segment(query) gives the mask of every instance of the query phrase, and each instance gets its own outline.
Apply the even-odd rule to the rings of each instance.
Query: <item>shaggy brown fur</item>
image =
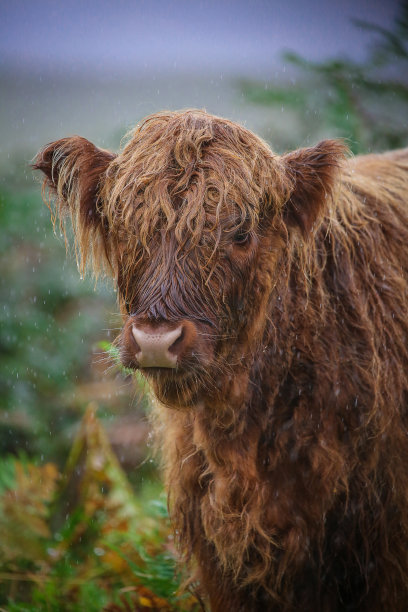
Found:
[[[149,369],[145,372],[158,399],[157,431],[161,436],[171,515],[185,558],[194,560],[213,612],[290,611],[314,612],[408,610],[408,150],[347,160],[344,144],[332,140],[279,157],[249,130],[199,110],[152,115],[136,128],[123,150],[115,157],[77,136],[49,144],[37,157],[35,167],[46,173],[45,185],[56,199],[56,216],[71,215],[82,267],[91,249],[95,268],[104,263],[117,280],[125,323],[119,340],[124,364],[138,367],[130,331],[135,320],[171,324],[182,321],[190,340],[175,370]]]

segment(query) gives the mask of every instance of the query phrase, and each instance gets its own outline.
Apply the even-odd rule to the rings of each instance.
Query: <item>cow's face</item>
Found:
[[[125,322],[119,341],[122,362],[128,367],[142,370],[151,381],[158,397],[167,404],[181,406],[191,405],[208,395],[224,393],[226,380],[233,378],[239,368],[249,366],[261,342],[274,292],[286,272],[284,256],[293,228],[298,234],[309,235],[334,181],[334,171],[343,152],[343,145],[331,141],[282,157],[275,156],[260,139],[237,125],[199,111],[153,115],[137,128],[124,150],[116,157],[77,137],[50,144],[37,158],[36,167],[45,172],[47,183],[57,195],[59,214],[69,209],[83,257],[92,248],[95,262],[105,258],[114,274]]]
[[[162,219],[154,222],[143,241],[137,231],[149,210],[149,202],[140,193],[140,218],[132,218],[132,227],[129,233],[121,222],[118,227],[117,259],[117,275],[118,291],[125,316],[125,324],[119,340],[122,360],[127,367],[141,368],[151,380],[159,398],[179,404],[198,399],[200,393],[217,392],[216,386],[250,359],[255,346],[260,339],[265,322],[267,302],[273,280],[278,274],[279,257],[283,251],[284,238],[279,231],[271,229],[271,218],[251,208],[248,203],[237,204],[238,196],[230,192],[218,211],[220,193],[216,190],[202,195],[193,188],[169,201],[177,202],[173,224]],[[199,221],[190,214],[194,207],[203,216]]]

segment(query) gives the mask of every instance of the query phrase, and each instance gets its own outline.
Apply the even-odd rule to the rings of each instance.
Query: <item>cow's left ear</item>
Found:
[[[44,175],[43,187],[50,192],[50,200],[55,201],[55,208],[51,208],[54,220],[59,219],[62,225],[66,217],[72,218],[78,256],[83,269],[86,261],[88,252],[92,251],[95,256],[105,255],[108,259],[106,234],[108,229],[104,225],[99,205],[99,191],[106,175],[107,168],[115,156],[109,152],[98,148],[86,139],[78,136],[72,136],[49,144],[37,154],[32,167],[36,170],[40,170]],[[95,268],[100,263],[94,258]]]
[[[304,236],[310,233],[315,222],[324,209],[325,199],[331,197],[339,176],[339,170],[348,151],[343,141],[333,140],[325,140],[313,147],[300,149],[285,155],[281,158],[291,183],[291,194],[284,206],[283,217],[288,226],[298,227]]]

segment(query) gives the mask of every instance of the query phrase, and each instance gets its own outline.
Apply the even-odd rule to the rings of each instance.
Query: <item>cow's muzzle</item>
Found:
[[[179,364],[182,358],[190,354],[197,332],[195,324],[190,321],[180,321],[175,324],[167,322],[153,323],[135,319],[131,325],[131,331],[133,342],[134,357],[137,363],[140,368],[176,368]]]

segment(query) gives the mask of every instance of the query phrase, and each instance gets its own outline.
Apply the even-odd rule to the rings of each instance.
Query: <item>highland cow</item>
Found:
[[[72,217],[81,268],[90,255],[95,269],[106,268],[115,280],[125,323],[119,341],[122,363],[145,374],[157,399],[157,431],[161,439],[170,512],[181,550],[196,572],[213,612],[291,611],[295,612],[408,611],[408,150],[350,158],[342,142],[330,140],[279,157],[263,141],[241,126],[199,110],[154,114],[138,125],[120,154],[114,155],[77,136],[53,142],[39,153],[34,167],[42,171],[55,203],[55,218]]]

